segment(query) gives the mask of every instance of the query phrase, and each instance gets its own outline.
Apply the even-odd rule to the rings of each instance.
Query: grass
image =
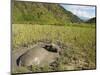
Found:
[[[37,43],[38,42],[42,42],[40,41],[45,42],[50,41],[50,42],[58,44],[60,42],[62,46],[63,50],[62,49],[61,57],[57,60],[57,64],[59,64],[55,69],[53,66],[53,71],[62,70],[74,70],[91,69],[95,69],[96,66],[95,61],[96,63],[95,58],[96,42],[95,25],[79,24],[69,24],[65,26],[53,25],[40,25],[24,24],[13,24],[12,27],[12,40],[13,50],[14,50],[21,47],[29,47],[29,46]],[[43,69],[43,70],[44,71],[46,68]],[[34,68],[31,69],[35,70]],[[50,71],[49,69],[48,71]]]

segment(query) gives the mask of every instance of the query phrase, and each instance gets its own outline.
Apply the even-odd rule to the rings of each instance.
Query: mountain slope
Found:
[[[90,19],[86,22],[89,23],[96,23],[96,17]]]
[[[12,17],[12,22],[15,23],[30,23],[34,24],[32,23],[37,24],[62,24],[60,25],[64,24],[72,22],[72,23],[75,22],[75,23],[78,22],[82,22],[82,20],[75,15],[74,15],[70,12],[65,10],[63,7],[58,4],[44,3],[29,2],[15,1],[13,2]]]

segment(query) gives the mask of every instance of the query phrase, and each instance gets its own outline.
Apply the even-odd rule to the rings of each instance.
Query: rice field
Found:
[[[59,67],[58,67],[54,70],[74,70],[91,69],[95,69],[96,67],[95,59],[96,55],[95,56],[96,46],[96,34],[95,25],[89,25],[85,24],[79,25],[81,24],[69,25],[64,26],[54,25],[40,25],[24,24],[12,24],[12,43],[13,51],[19,48],[24,47],[30,47],[32,45],[36,44],[38,42],[49,42],[47,41],[58,44],[60,43],[64,48],[63,47],[63,51],[59,61]]]

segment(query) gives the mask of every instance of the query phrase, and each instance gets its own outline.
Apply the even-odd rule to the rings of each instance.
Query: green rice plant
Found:
[[[42,41],[43,42],[47,42],[48,40],[52,43],[54,43],[58,44],[58,42],[62,43],[62,53],[59,59],[59,64],[57,68],[52,68],[55,70],[68,70],[72,69],[70,70],[81,69],[88,69],[93,68],[93,70],[96,66],[95,60],[96,54],[95,56],[96,48],[96,34],[95,25],[87,24],[84,23],[80,24],[74,23],[76,24],[68,24],[63,26],[55,25],[40,25],[24,24],[12,24],[12,40],[13,50],[15,50],[21,47],[30,47],[28,46],[33,45],[37,43]],[[46,67],[41,70],[45,71],[44,70],[48,71],[53,70]],[[39,71],[41,71],[40,68]],[[33,70],[34,72],[34,67]]]

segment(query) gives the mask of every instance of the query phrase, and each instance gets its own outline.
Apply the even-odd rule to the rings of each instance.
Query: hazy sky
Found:
[[[88,19],[94,17],[95,17],[95,6],[88,6],[74,5],[67,5],[61,4],[61,6],[62,6],[69,11],[70,11],[74,14],[81,18],[82,19]]]

